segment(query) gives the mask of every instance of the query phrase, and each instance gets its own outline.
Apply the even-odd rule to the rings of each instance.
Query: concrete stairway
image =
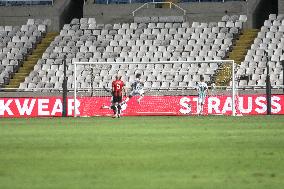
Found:
[[[236,64],[241,64],[242,61],[244,61],[246,55],[248,50],[254,42],[254,40],[257,36],[259,30],[255,29],[247,29],[249,30],[244,30],[236,41],[231,52],[229,52],[228,57],[225,59],[230,60],[234,60]],[[224,64],[220,70],[217,74],[215,82],[217,86],[226,86],[230,84],[231,77],[232,73],[231,74],[232,65],[230,64]]]
[[[46,49],[54,39],[59,34],[55,32],[49,32],[36,47],[23,63],[22,67],[19,68],[18,72],[14,74],[8,85],[5,86],[5,88],[18,88],[21,82],[23,82],[25,79],[34,68],[34,67],[37,63],[37,62],[42,56]]]

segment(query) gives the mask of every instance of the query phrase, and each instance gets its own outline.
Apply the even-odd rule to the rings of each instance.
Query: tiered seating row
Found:
[[[11,27],[13,26],[0,26],[0,87],[4,85],[4,84],[8,84],[10,79],[23,63],[28,54],[32,51],[36,44],[40,42],[42,37],[46,31],[46,25],[42,20],[37,20],[29,19],[26,25]]]
[[[73,87],[73,67],[72,62],[76,61],[93,62],[146,62],[169,61],[191,61],[220,60],[225,58],[232,45],[234,39],[239,33],[242,27],[243,21],[237,16],[224,17],[223,21],[212,23],[202,23],[194,22],[191,26],[188,22],[178,23],[135,23],[109,24],[104,25],[96,23],[95,19],[91,18],[74,19],[70,24],[66,24],[61,31],[59,36],[53,41],[35,67],[34,71],[27,77],[25,82],[20,85],[20,88],[60,88],[63,80],[63,65],[58,65],[66,58],[68,69],[68,88]],[[121,74],[125,76],[127,81],[134,76],[135,71],[139,70],[146,78],[146,85],[154,87],[189,86],[194,85],[201,73],[207,75],[206,80],[209,81],[214,73],[218,69],[218,65],[190,68],[192,66],[184,67],[179,63],[179,68],[173,64],[169,67],[164,66],[163,69],[169,71],[164,72],[154,73],[151,65],[144,64],[145,67],[138,64],[133,67],[120,67]],[[100,87],[109,83],[111,76],[117,72],[117,68],[113,68],[106,74],[103,69],[98,73],[94,87]],[[90,79],[86,69],[79,67],[78,87],[85,87],[90,86]]]
[[[240,80],[239,84],[241,87],[249,85],[252,86],[265,86],[267,73],[266,64],[268,62],[270,68],[271,82],[272,85],[282,85],[283,77],[282,72],[283,68],[280,61],[284,59],[284,15],[280,15],[270,14],[269,19],[264,22],[264,26],[261,27],[261,30],[258,35],[247,54],[244,61],[241,63],[240,67],[237,72],[239,77],[245,76],[249,76],[249,80]]]

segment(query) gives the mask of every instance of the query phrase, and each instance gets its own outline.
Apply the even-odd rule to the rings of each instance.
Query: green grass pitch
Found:
[[[190,189],[279,189],[284,187],[284,116],[227,117],[223,116],[191,117],[125,117],[117,119],[97,117],[89,118],[42,118],[20,119],[0,119],[0,189],[6,189]]]

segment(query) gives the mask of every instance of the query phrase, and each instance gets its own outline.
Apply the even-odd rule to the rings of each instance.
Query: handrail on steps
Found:
[[[135,15],[135,13],[144,7],[147,6],[147,8],[149,8],[149,4],[169,4],[170,6],[170,8],[175,7],[179,9],[183,12],[183,15],[186,15],[186,10],[182,8],[176,4],[172,2],[153,2],[155,1],[151,2],[145,3],[144,4],[137,8],[132,12],[133,18]]]

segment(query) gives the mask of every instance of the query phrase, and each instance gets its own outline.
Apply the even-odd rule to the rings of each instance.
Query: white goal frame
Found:
[[[77,100],[76,102],[77,96],[77,65],[89,65],[93,64],[95,65],[114,64],[166,64],[183,63],[187,63],[191,64],[195,63],[199,64],[200,63],[211,63],[232,64],[231,76],[232,78],[232,87],[231,85],[232,91],[232,116],[236,116],[236,106],[235,102],[236,98],[236,90],[235,65],[235,61],[233,60],[211,60],[209,61],[167,61],[147,62],[77,62],[73,62],[74,66],[74,91],[74,117],[77,117],[77,111],[76,113],[77,105]]]

